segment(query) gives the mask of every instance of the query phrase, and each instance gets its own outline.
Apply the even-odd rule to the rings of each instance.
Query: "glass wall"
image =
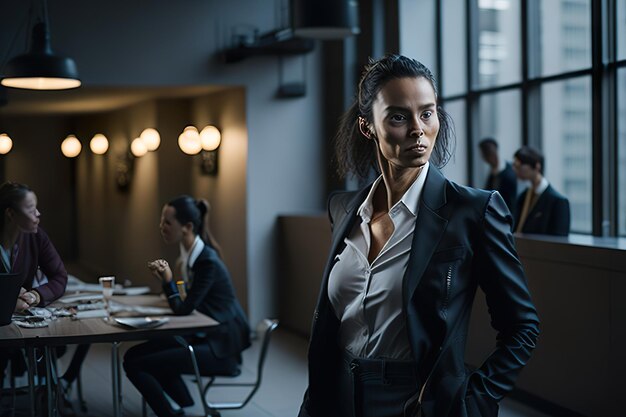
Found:
[[[482,161],[477,143],[486,138],[493,138],[498,142],[500,158],[508,162],[512,161],[513,154],[521,145],[521,96],[519,90],[509,90],[499,93],[484,94],[480,98],[478,105],[478,113],[476,129],[477,134],[473,139],[473,148],[476,153],[473,166],[473,183],[481,188],[485,183],[489,170],[488,165]]]
[[[441,78],[443,88],[441,90],[445,96],[451,96],[465,93],[467,89],[466,75],[467,55],[466,39],[465,32],[466,25],[465,12],[465,2],[460,2],[457,0],[442,0],[442,22],[444,29],[442,32],[442,47],[441,47],[443,71],[439,70],[443,75]],[[445,30],[445,28],[456,28],[453,30]]]
[[[541,75],[550,75],[568,71],[583,69],[591,66],[591,0],[552,0],[548,1],[540,1],[540,25],[539,29],[540,35],[541,62],[539,66],[541,70]]]
[[[457,148],[455,159],[446,169],[446,173],[461,182],[480,187],[484,185],[487,171],[477,146],[481,138],[492,137],[499,142],[501,156],[510,161],[513,152],[523,144],[538,147],[545,155],[545,176],[554,188],[569,199],[571,210],[571,232],[600,235],[606,230],[602,225],[608,222],[610,234],[626,236],[626,0],[472,0],[466,1],[442,0],[439,4],[440,20],[435,19],[434,33],[442,33],[441,44],[434,44],[435,60],[442,63],[437,75],[442,78],[442,98],[456,122]],[[592,67],[592,36],[597,36],[599,49],[608,53],[603,59],[605,65]],[[615,183],[620,195],[614,197],[612,189]],[[593,190],[593,184],[603,184],[602,190]],[[615,25],[604,25],[610,19],[615,19]],[[612,173],[616,173],[616,178],[604,178]],[[608,48],[615,44],[615,55]],[[617,85],[617,94],[612,90],[611,85]],[[599,107],[603,114],[593,113]],[[421,46],[418,38],[415,48]]]
[[[626,236],[626,68],[620,68],[618,72],[618,159],[618,228],[620,236]]]
[[[591,233],[592,229],[592,144],[591,121],[592,117],[591,102],[591,81],[590,76],[547,83],[542,86],[541,94],[542,100],[542,147],[545,158],[544,174],[554,189],[569,198],[571,213],[571,232]]]
[[[626,59],[626,0],[617,0],[616,26],[617,30],[617,58],[621,60],[622,59]]]
[[[478,62],[477,69],[478,76],[477,87],[489,87],[521,81],[521,54],[520,5],[520,0],[480,0],[478,4],[478,51],[477,58]]]
[[[467,184],[467,158],[468,152],[467,148],[466,127],[466,106],[464,100],[452,100],[444,103],[444,107],[452,119],[456,135],[456,143],[452,158],[442,170],[442,171],[447,178],[458,183],[463,184]]]

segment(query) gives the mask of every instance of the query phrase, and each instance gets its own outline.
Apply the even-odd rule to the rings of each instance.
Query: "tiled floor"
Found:
[[[282,329],[278,329],[274,336],[267,359],[263,382],[260,389],[252,400],[243,410],[222,412],[223,417],[296,417],[306,384],[306,355],[307,341]],[[83,368],[83,389],[88,408],[88,413],[79,413],[80,417],[111,416],[111,391],[110,350],[108,345],[93,345]],[[122,382],[123,396],[123,416],[141,416],[141,398],[134,388],[125,377]],[[501,405],[500,417],[549,417],[512,400],[506,398]],[[256,344],[244,353],[244,369],[241,380],[252,380],[256,374],[256,360],[258,352],[258,344]],[[224,401],[240,399],[246,393],[233,391],[227,393],[216,386],[209,395],[210,399]],[[185,409],[186,415],[200,415],[202,410],[199,405]],[[197,397],[197,390],[191,389],[192,394]],[[129,346],[123,346],[123,351]],[[148,416],[154,415],[149,411]]]

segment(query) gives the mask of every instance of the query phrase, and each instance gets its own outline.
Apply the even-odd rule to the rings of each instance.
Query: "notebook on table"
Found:
[[[0,326],[11,324],[12,315],[14,311],[22,284],[22,274],[18,273],[0,273]]]

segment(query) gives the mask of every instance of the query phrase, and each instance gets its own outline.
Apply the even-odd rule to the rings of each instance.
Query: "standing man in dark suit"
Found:
[[[500,158],[498,150],[498,144],[494,138],[484,138],[479,144],[479,148],[481,152],[482,159],[490,166],[490,172],[485,185],[483,189],[490,190],[495,190],[499,192],[507,205],[510,211],[514,212],[517,196],[517,179],[514,171],[510,163]]]
[[[561,236],[568,236],[570,228],[570,209],[568,199],[553,188],[543,175],[544,157],[538,150],[528,146],[523,146],[514,155],[513,167],[518,178],[522,180],[530,181],[530,185],[520,196],[517,201],[515,221],[515,232],[520,233],[543,234]]]

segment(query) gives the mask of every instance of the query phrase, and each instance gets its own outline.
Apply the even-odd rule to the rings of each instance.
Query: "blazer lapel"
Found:
[[[344,205],[345,214],[340,218],[336,218],[333,234],[330,253],[323,276],[325,281],[326,280],[334,263],[334,258],[338,253],[339,247],[352,228],[356,219],[356,213],[360,205],[371,188],[371,184],[370,184],[358,192]],[[338,217],[338,213],[333,213],[333,215]]]
[[[440,216],[436,211],[446,203],[446,197],[445,192],[446,180],[437,168],[430,166],[420,201],[413,237],[411,252],[404,278],[403,285],[404,302],[406,306],[412,297],[435,250],[447,226],[448,220]]]

